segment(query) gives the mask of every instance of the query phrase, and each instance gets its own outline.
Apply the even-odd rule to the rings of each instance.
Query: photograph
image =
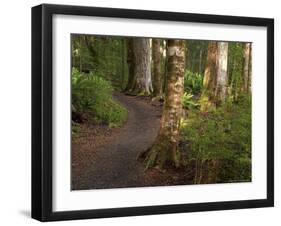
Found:
[[[270,207],[274,206],[274,18],[269,18],[226,15],[216,13],[210,14],[152,10],[65,5],[42,4],[32,7],[32,155],[31,212],[32,218],[42,221],[53,221],[179,213]]]
[[[71,102],[71,191],[80,190],[187,185],[233,183],[246,183],[252,180],[252,43],[223,40],[170,39],[150,37],[132,37],[71,33]]]

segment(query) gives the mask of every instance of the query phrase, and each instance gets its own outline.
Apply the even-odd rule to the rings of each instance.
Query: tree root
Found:
[[[162,143],[156,143],[150,148],[143,152],[139,154],[138,159],[144,162],[145,166],[145,170],[147,170],[150,168],[155,168],[161,171],[171,166],[177,168],[180,166],[180,157],[179,152],[175,150],[174,144],[170,144],[169,142],[165,141]]]

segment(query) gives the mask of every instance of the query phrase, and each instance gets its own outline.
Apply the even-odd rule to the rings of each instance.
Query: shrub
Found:
[[[182,151],[187,159],[187,164],[195,164],[196,168],[194,179],[194,183],[206,182],[204,183],[243,181],[251,181],[251,103],[249,98],[242,98],[236,103],[227,103],[223,106],[207,113],[203,113],[197,110],[190,111],[188,118],[183,124],[181,130],[182,140],[183,146]]]
[[[73,68],[72,73],[72,111],[78,113],[89,116],[97,122],[100,123],[105,123],[111,126],[118,126],[122,124],[126,120],[127,116],[127,110],[114,100],[112,96],[113,94],[113,89],[110,83],[104,79],[97,75],[92,72],[90,74],[80,73],[77,69]]]
[[[203,75],[198,73],[194,73],[188,70],[186,70],[184,77],[184,87],[185,91],[189,93],[196,94],[200,93],[201,89],[202,89],[203,81]]]

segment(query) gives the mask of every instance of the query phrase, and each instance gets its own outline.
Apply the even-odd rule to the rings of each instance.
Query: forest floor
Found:
[[[79,132],[72,142],[72,190],[100,189],[111,188],[154,186],[184,184],[191,184],[190,172],[182,169],[171,169],[161,172],[151,169],[144,172],[144,164],[137,159],[139,154],[148,149],[153,143],[157,135],[159,128],[162,108],[159,102],[151,102],[150,98],[125,95],[117,92],[114,96],[115,100],[119,101],[128,111],[128,118],[125,124],[118,128],[110,128],[105,125],[98,125],[87,123],[83,123]]]

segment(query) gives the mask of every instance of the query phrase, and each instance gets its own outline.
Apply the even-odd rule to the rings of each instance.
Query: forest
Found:
[[[252,43],[205,40],[190,40],[155,38],[102,36],[94,35],[71,34],[71,53],[72,70],[71,74],[72,94],[72,135],[71,188],[75,190],[155,186],[251,182],[251,105]]]

